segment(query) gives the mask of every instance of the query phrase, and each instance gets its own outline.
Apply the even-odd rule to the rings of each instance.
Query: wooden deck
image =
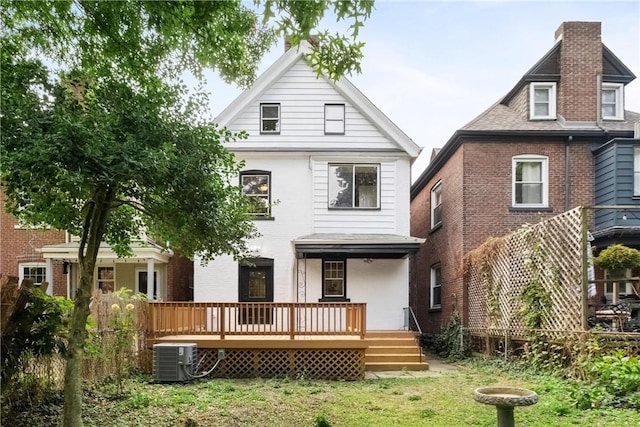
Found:
[[[302,373],[310,378],[354,380],[364,378],[364,370],[427,370],[428,364],[417,343],[414,333],[409,331],[366,331],[366,305],[346,303],[333,304],[313,303],[177,303],[153,302],[149,305],[147,348],[159,343],[195,343],[203,368],[215,365],[221,350],[225,354],[214,375],[224,377],[266,377],[298,375]]]
[[[362,303],[248,303],[184,302],[149,302],[148,338],[154,338],[170,335],[217,335],[221,340],[233,336],[285,336],[292,340],[299,336],[351,336],[363,339],[366,331],[366,304]]]

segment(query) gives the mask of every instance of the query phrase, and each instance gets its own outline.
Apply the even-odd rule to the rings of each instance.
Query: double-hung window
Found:
[[[112,265],[107,267],[97,267],[97,279],[98,287],[103,293],[114,292],[116,284],[115,283],[115,269]]]
[[[442,220],[442,195],[441,193],[442,189],[441,180],[431,189],[431,229],[441,224]]]
[[[280,104],[273,103],[271,104],[260,104],[260,133],[265,134],[276,134],[280,133]]]
[[[636,146],[634,149],[634,175],[633,180],[634,184],[634,191],[633,196],[640,196],[640,146]]]
[[[266,218],[270,216],[271,196],[271,173],[267,171],[255,170],[243,171],[240,175],[242,190],[249,198],[252,203],[252,214],[256,216],[256,218]]]
[[[31,279],[35,285],[39,285],[46,280],[46,267],[44,263],[21,263],[19,266],[19,274],[20,284],[25,279]]]
[[[532,82],[530,85],[530,119],[556,119],[556,82],[547,82],[543,83],[539,82]]]
[[[329,164],[328,203],[329,208],[373,209],[380,208],[380,199],[379,195],[380,189],[380,165],[376,164]]]
[[[512,157],[512,205],[515,207],[548,207],[548,158],[544,156],[534,155],[522,155]]]
[[[346,259],[323,259],[322,282],[323,282],[322,293],[322,300],[329,300],[333,299],[346,300]]]
[[[439,264],[431,267],[430,276],[430,308],[433,309],[441,308],[441,292],[442,282],[441,267]]]
[[[345,104],[325,104],[325,134],[345,134]]]
[[[623,85],[619,83],[602,83],[601,94],[601,104],[602,118],[605,119],[622,120],[624,117],[623,89]]]

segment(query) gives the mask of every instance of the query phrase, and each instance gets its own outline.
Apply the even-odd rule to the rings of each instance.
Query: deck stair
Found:
[[[366,333],[365,339],[367,340],[368,346],[365,352],[365,371],[399,371],[403,370],[416,371],[428,370],[429,366],[426,357],[422,352],[417,341],[415,334],[411,331],[371,331]]]

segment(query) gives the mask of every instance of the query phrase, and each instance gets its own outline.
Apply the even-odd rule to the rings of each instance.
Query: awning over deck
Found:
[[[297,258],[320,258],[326,254],[341,254],[351,258],[403,258],[418,251],[425,239],[408,236],[389,234],[317,233],[297,238],[292,241]]]

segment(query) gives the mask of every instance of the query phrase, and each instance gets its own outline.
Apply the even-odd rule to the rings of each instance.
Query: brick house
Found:
[[[534,223],[578,206],[607,202],[640,204],[631,194],[626,199],[608,200],[596,195],[595,189],[607,186],[593,171],[597,156],[608,147],[619,147],[633,165],[633,152],[627,148],[639,144],[640,140],[633,140],[635,123],[640,119],[640,114],[624,110],[624,87],[636,77],[601,41],[601,24],[597,22],[565,22],[555,31],[555,45],[521,79],[505,96],[453,135],[441,150],[435,151],[428,166],[411,188],[411,235],[427,239],[416,256],[410,285],[411,303],[424,332],[438,333],[441,325],[448,322],[454,310],[458,311],[466,325],[467,297],[463,277],[463,256],[492,236],[501,236],[517,229],[524,223]],[[612,232],[602,232],[596,239],[611,238]],[[600,231],[606,226],[614,230],[616,224],[601,222]]]
[[[15,276],[21,281],[25,278],[33,279],[36,284],[46,280],[49,284],[47,294],[72,298],[79,282],[77,258],[78,246],[78,239],[66,232],[52,229],[42,229],[21,226],[15,218],[4,210],[6,199],[4,191],[0,189],[0,277]],[[99,252],[95,276],[95,290],[101,289],[105,292],[125,286],[133,291],[146,293],[152,298],[177,301],[193,300],[193,262],[175,254],[150,241],[134,244],[132,257],[119,259],[104,243]],[[148,281],[149,271],[153,271],[154,282]]]

